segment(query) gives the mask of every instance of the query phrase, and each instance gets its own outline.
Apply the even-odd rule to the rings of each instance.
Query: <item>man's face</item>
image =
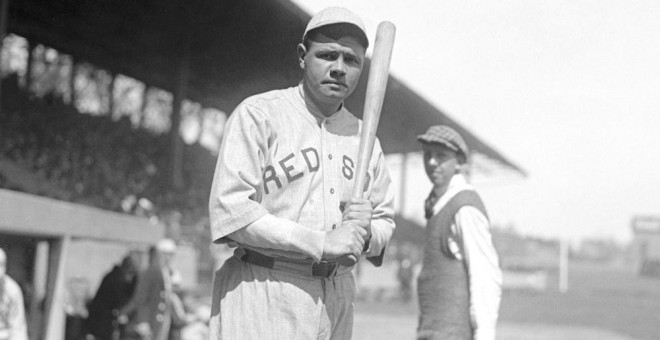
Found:
[[[358,83],[363,66],[365,55],[365,49],[356,38],[349,36],[344,36],[335,40],[322,34],[318,34],[309,42],[307,50],[303,45],[299,45],[299,55],[301,59],[301,67],[304,71],[303,81],[308,93],[319,106],[337,106],[354,91]]]
[[[171,267],[173,260],[174,256],[174,252],[166,251],[165,252],[161,252],[159,253],[159,257],[160,263],[162,267]]]
[[[434,187],[447,187],[452,176],[454,175],[459,164],[456,152],[441,144],[429,143],[424,143],[423,145],[425,170]]]

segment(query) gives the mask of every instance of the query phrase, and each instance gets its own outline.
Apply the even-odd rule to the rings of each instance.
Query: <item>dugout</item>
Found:
[[[21,286],[24,292],[28,325],[31,339],[62,339],[64,335],[65,317],[65,301],[68,285],[74,283],[99,281],[108,269],[129,251],[146,251],[148,246],[156,243],[163,235],[163,226],[151,223],[145,219],[18,192],[0,189],[0,245],[7,253],[8,262],[7,271]]]

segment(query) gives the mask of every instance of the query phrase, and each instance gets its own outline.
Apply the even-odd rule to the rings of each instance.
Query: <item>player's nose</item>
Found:
[[[331,75],[336,76],[334,77],[340,76],[344,76],[346,73],[346,65],[343,56],[339,56],[333,63],[331,69]]]

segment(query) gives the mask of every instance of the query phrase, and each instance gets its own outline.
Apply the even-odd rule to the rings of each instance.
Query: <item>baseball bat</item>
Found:
[[[352,194],[353,198],[362,198],[364,194],[366,175],[372,154],[375,141],[377,128],[379,121],[389,76],[389,70],[396,29],[395,25],[388,21],[383,21],[378,25],[374,47],[371,62],[365,98],[365,102],[362,121],[362,128],[359,147],[355,181]],[[358,259],[351,255],[347,257],[349,261],[356,263]]]

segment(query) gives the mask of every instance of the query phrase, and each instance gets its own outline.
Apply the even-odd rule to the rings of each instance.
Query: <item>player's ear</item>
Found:
[[[301,69],[304,69],[305,67],[305,57],[307,52],[305,47],[304,44],[301,43],[297,45],[297,50],[299,65]]]

